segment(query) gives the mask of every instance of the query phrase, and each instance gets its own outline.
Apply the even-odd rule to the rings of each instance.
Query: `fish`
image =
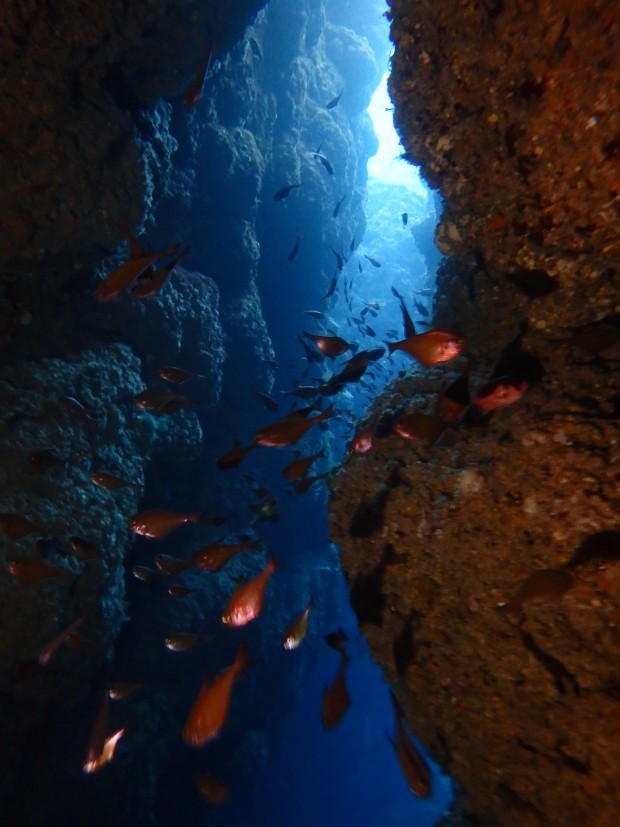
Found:
[[[330,633],[324,637],[325,642],[332,648],[341,653],[341,654],[345,652],[345,644],[350,641],[350,640],[345,631],[340,626],[337,631]]]
[[[134,565],[131,570],[133,575],[138,579],[144,582],[148,581],[154,577],[156,577],[158,573],[156,570],[146,566],[140,565]]]
[[[357,454],[365,454],[372,450],[373,444],[373,433],[371,429],[367,428],[357,433],[352,441],[350,450]]]
[[[229,668],[220,673],[212,683],[205,682],[200,689],[195,702],[189,713],[182,731],[183,740],[193,747],[199,747],[208,743],[218,736],[226,722],[228,717],[232,690],[237,680],[249,664],[249,653],[247,645],[242,641],[235,659]]]
[[[94,471],[89,474],[90,480],[96,485],[106,490],[115,490],[126,487],[139,487],[137,484],[117,477],[109,473],[101,471]]]
[[[197,589],[189,587],[177,585],[170,585],[167,590],[170,595],[175,598],[180,599],[184,598],[188,596],[192,593]]]
[[[192,565],[189,561],[184,560],[165,554],[157,554],[154,558],[155,566],[164,574],[171,577],[176,577]]]
[[[388,737],[394,748],[402,771],[410,791],[416,796],[422,798],[427,798],[431,792],[431,771],[424,758],[404,729],[403,723],[404,713],[392,690],[390,693],[395,715],[395,739]]]
[[[293,395],[299,397],[299,398],[308,400],[320,393],[320,388],[316,386],[304,385],[300,385],[290,391],[282,391],[282,395]]]
[[[341,98],[344,91],[344,87],[343,90],[335,97],[328,102],[325,107],[328,110],[335,108],[338,104]]]
[[[332,247],[332,251],[337,261],[337,266],[339,271],[342,271],[344,267],[345,261],[342,255],[333,248]]]
[[[127,700],[135,691],[143,686],[143,683],[131,682],[127,682],[125,683],[118,683],[110,685],[107,691],[108,697],[112,700]]]
[[[298,183],[287,185],[283,187],[274,194],[273,200],[278,201],[285,199],[294,189],[299,188],[303,185],[302,182]]]
[[[304,311],[304,312],[312,317],[317,319],[321,319],[325,318],[325,314],[323,312],[315,310],[308,310]]]
[[[443,330],[433,329],[421,334],[416,334],[400,341],[394,342],[386,342],[387,347],[390,354],[397,350],[401,350],[427,367],[451,360],[460,354],[464,345],[463,340],[458,338],[452,333]]]
[[[282,447],[294,444],[305,435],[307,431],[317,424],[326,420],[333,416],[333,406],[329,406],[325,411],[314,417],[306,419],[302,417],[289,417],[277,421],[257,430],[253,439],[256,444],[267,447]]]
[[[109,707],[109,693],[106,691],[100,711],[96,719],[88,749],[86,760],[83,766],[83,771],[88,774],[95,772],[111,761],[114,755],[118,742],[124,733],[124,729],[118,730],[110,736],[106,737],[107,724]]]
[[[270,551],[267,564],[261,573],[248,582],[238,587],[230,598],[223,611],[221,618],[224,625],[231,627],[238,627],[243,626],[255,619],[260,615],[263,609],[266,590],[270,577],[280,566]]]
[[[299,250],[301,238],[299,233],[296,240],[294,245],[291,249],[287,256],[288,261],[291,262],[295,259]]]
[[[401,217],[403,226],[406,226],[408,222],[408,214],[409,213],[405,212],[401,214]]]
[[[278,402],[274,400],[271,396],[263,392],[258,391],[254,389],[254,394],[262,401],[268,411],[275,412],[280,408]]]
[[[9,572],[24,585],[31,585],[44,579],[57,578],[68,580],[75,576],[73,572],[46,562],[38,555],[31,555],[27,557],[23,557],[10,561],[8,565]]]
[[[186,110],[190,110],[198,103],[202,96],[205,80],[211,64],[218,27],[214,27],[210,35],[204,59],[201,62],[192,81],[187,88],[184,100],[183,105]]]
[[[30,463],[37,471],[42,471],[65,464],[65,459],[59,456],[52,451],[47,449],[41,450],[29,453],[27,458]]]
[[[493,380],[479,388],[474,398],[472,403],[479,411],[485,415],[494,410],[511,405],[520,400],[526,392],[528,388],[528,382],[523,379],[519,381],[516,377],[508,376],[502,376]]]
[[[403,296],[392,286],[392,292],[395,297],[398,298],[401,304],[401,308],[404,326],[405,338],[408,339],[416,335],[416,330],[413,322],[405,304]]]
[[[289,624],[283,638],[283,646],[285,650],[290,651],[299,647],[305,638],[308,631],[310,614],[313,607],[313,601],[310,600],[307,607],[296,617]]]
[[[86,405],[81,401],[75,397],[70,395],[66,395],[58,398],[58,405],[64,413],[88,429],[92,429],[96,424],[96,418],[94,412]]]
[[[319,302],[332,296],[335,292],[337,284],[337,276],[334,276],[331,281],[330,286],[328,290],[324,295],[319,298]]]
[[[303,334],[306,338],[310,339],[321,352],[329,358],[334,358],[351,349],[351,345],[342,338],[338,336],[328,336],[313,334],[304,331]]]
[[[414,305],[419,314],[424,317],[428,317],[428,311],[425,306],[416,300],[414,300]]]
[[[437,416],[432,416],[418,412],[414,412],[401,417],[394,423],[393,428],[396,433],[403,438],[413,441],[420,441],[434,444],[450,426],[444,420]]]
[[[251,35],[248,39],[249,44],[253,54],[259,59],[262,59],[263,55],[257,40]]]
[[[335,207],[332,214],[333,218],[336,218],[338,215],[341,207],[344,201],[347,196],[346,192],[338,202]]]
[[[198,550],[191,555],[190,559],[191,565],[202,570],[213,572],[220,570],[231,558],[241,552],[248,551],[257,551],[263,546],[260,540],[244,543],[233,543],[229,544],[216,542],[210,544]]]
[[[65,628],[44,647],[39,654],[38,659],[39,666],[47,666],[54,655],[59,649],[84,621],[83,615],[75,620]]]
[[[285,466],[281,471],[281,475],[288,480],[299,480],[305,477],[312,464],[318,459],[325,456],[325,450],[323,447],[321,450],[309,456],[296,458]]]
[[[160,539],[166,536],[175,529],[188,522],[198,523],[204,520],[203,513],[173,513],[161,508],[157,508],[141,512],[129,518],[128,523],[131,530],[138,535],[154,539]]]
[[[251,450],[258,446],[253,443],[245,446],[235,446],[217,459],[216,465],[219,469],[224,470],[232,469],[238,467],[249,452]]]
[[[194,379],[198,379],[207,380],[206,376],[175,367],[171,366],[165,366],[157,369],[157,372],[160,377],[170,384],[179,385]]]
[[[171,255],[176,255],[181,245],[177,242],[170,247],[155,253],[145,254],[136,258],[130,257],[121,265],[109,274],[95,289],[95,295],[98,301],[103,303],[112,300],[129,287],[133,281],[139,277],[146,269],[161,258]]]
[[[334,169],[331,163],[327,157],[319,153],[314,152],[310,154],[312,154],[316,160],[320,161],[324,168],[325,168],[329,175],[334,176]]]
[[[221,804],[228,799],[231,793],[231,787],[215,776],[209,773],[194,774],[194,783],[199,792],[208,803],[215,806]]]
[[[376,332],[374,330],[370,325],[366,325],[365,328],[367,335],[374,337],[376,336]]]
[[[135,300],[142,300],[153,297],[159,293],[170,276],[180,261],[190,255],[190,249],[189,247],[176,254],[170,262],[163,266],[156,269],[148,268],[137,278],[130,290],[131,298]]]
[[[364,253],[364,257],[376,268],[377,268],[381,267],[381,263],[379,261],[372,257],[365,254]]]
[[[336,392],[341,388],[342,384],[358,381],[367,369],[369,361],[368,351],[360,351],[347,362],[341,372],[331,377],[326,384],[322,386],[322,393],[329,395]]]
[[[70,543],[73,550],[76,555],[83,560],[101,559],[101,552],[91,543],[85,539],[77,536],[72,536],[70,539]]]
[[[38,532],[37,527],[24,517],[18,514],[8,513],[0,513],[0,535],[4,535],[12,540],[17,540],[34,533]]]
[[[343,652],[341,656],[340,664],[335,678],[331,686],[324,685],[321,712],[321,718],[322,724],[325,729],[330,729],[336,726],[340,721],[349,707],[351,702],[349,694],[347,689],[345,677],[345,671],[348,665],[349,661],[347,654]]]
[[[140,393],[132,397],[132,401],[140,410],[144,410],[154,414],[167,414],[186,407],[196,407],[197,403],[180,394],[172,392],[165,392],[148,390]]]
[[[470,403],[469,384],[469,376],[471,368],[471,364],[468,359],[467,365],[458,377],[447,387],[440,392],[435,409],[435,414],[447,423],[452,424],[458,423],[463,413]]]
[[[539,569],[530,574],[519,588],[514,596],[508,602],[498,605],[502,610],[510,614],[521,616],[524,602],[537,598],[561,598],[573,586],[575,581],[573,575],[564,569]]]
[[[186,652],[193,648],[198,643],[206,639],[204,636],[194,633],[179,632],[170,634],[165,637],[165,647],[171,651],[176,652]]]
[[[275,496],[271,496],[266,499],[255,506],[254,507],[255,511],[252,523],[269,520],[274,521],[279,521],[280,517],[279,506],[277,498]]]

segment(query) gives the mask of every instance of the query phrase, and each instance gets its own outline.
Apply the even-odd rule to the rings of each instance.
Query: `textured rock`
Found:
[[[618,820],[614,770],[619,760],[616,734],[618,637],[618,448],[620,336],[617,283],[615,150],[617,106],[605,72],[617,72],[617,24],[610,4],[533,4],[411,3],[392,0],[392,36],[396,45],[391,82],[397,121],[407,153],[446,201],[437,237],[443,251],[456,256],[442,263],[433,322],[463,336],[472,362],[471,391],[503,373],[526,378],[530,387],[523,400],[484,419],[469,411],[452,448],[403,441],[391,430],[396,416],[414,410],[430,413],[443,386],[464,364],[414,373],[396,382],[376,404],[381,433],[371,454],[350,457],[332,487],[332,538],[340,544],[352,601],[373,652],[406,708],[412,729],[463,789],[466,823],[504,827],[582,824],[610,827]],[[521,613],[501,610],[534,571],[551,568],[569,572],[575,580],[563,597],[542,594],[524,602]]]

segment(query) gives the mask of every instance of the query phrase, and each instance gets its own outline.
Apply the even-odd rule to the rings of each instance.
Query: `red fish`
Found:
[[[180,368],[169,366],[159,367],[157,371],[159,376],[166,381],[172,384],[182,384],[193,379],[207,379],[204,375],[197,374]]]
[[[181,244],[177,243],[172,246],[156,253],[145,254],[135,258],[130,256],[124,263],[107,276],[105,280],[98,285],[95,291],[96,298],[101,302],[106,302],[114,298],[130,286],[132,282],[140,276],[145,270],[159,259],[169,255],[176,255]]]
[[[154,414],[164,414],[171,413],[184,407],[196,407],[197,403],[180,394],[172,392],[163,392],[148,390],[136,395],[131,399],[139,409],[148,411]]]
[[[281,447],[293,444],[303,437],[308,430],[318,423],[329,419],[333,414],[333,406],[330,406],[322,413],[315,417],[306,419],[302,417],[288,417],[259,429],[254,436],[254,442],[259,445],[269,447]]]
[[[223,470],[226,470],[238,467],[249,452],[251,450],[258,446],[251,444],[246,446],[235,446],[220,457],[216,462],[217,467]]]
[[[213,543],[195,552],[190,559],[192,565],[200,569],[213,572],[217,571],[221,568],[235,555],[243,551],[255,551],[261,548],[261,541],[255,541],[257,542],[233,544]]]
[[[22,583],[26,585],[31,585],[44,579],[57,577],[63,579],[70,579],[75,575],[66,569],[60,568],[47,562],[37,555],[32,555],[11,561],[8,566],[10,573]]]
[[[324,447],[321,450],[307,457],[298,457],[283,468],[281,472],[282,476],[288,480],[299,480],[304,478],[312,464],[319,458],[323,457],[325,453]]]
[[[137,487],[137,484],[131,482],[117,477],[109,473],[101,471],[94,471],[89,474],[89,476],[92,482],[96,485],[106,490],[116,490],[125,487]]]
[[[431,792],[431,772],[424,758],[406,732],[402,722],[404,716],[403,711],[393,693],[390,693],[395,715],[395,723],[396,729],[395,740],[390,739],[395,750],[409,789],[415,795],[422,798],[428,797]]]
[[[204,745],[217,737],[226,722],[229,711],[232,689],[237,679],[247,667],[249,662],[249,652],[246,644],[242,642],[235,660],[229,668],[218,675],[213,683],[204,683],[190,712],[182,732],[183,738],[190,746],[199,747]]]
[[[132,531],[139,535],[155,539],[159,539],[164,537],[175,529],[188,522],[198,523],[203,520],[203,513],[186,514],[169,512],[163,509],[153,509],[141,512],[129,518],[128,523]]]
[[[68,639],[83,622],[84,617],[79,617],[64,629],[45,646],[39,654],[38,661],[41,666],[47,666],[50,661],[56,652]]]
[[[109,693],[106,691],[100,711],[96,719],[87,753],[87,757],[82,769],[86,773],[93,773],[112,760],[118,742],[124,733],[124,729],[119,730],[107,738],[106,734],[109,706]]]
[[[354,453],[361,454],[369,453],[373,446],[373,433],[371,429],[364,429],[356,434],[351,444],[351,449]]]
[[[416,412],[402,416],[393,426],[395,432],[405,439],[416,441],[426,442],[434,444],[449,427],[448,423],[444,420],[436,416],[430,416],[419,412]]]
[[[459,339],[452,333],[445,331],[434,329],[421,334],[416,334],[405,339],[394,343],[386,342],[390,354],[397,350],[402,350],[425,366],[430,366],[451,360],[460,354],[464,345],[463,340]]]
[[[136,281],[131,290],[131,298],[141,300],[157,295],[165,283],[180,261],[185,258],[190,254],[190,249],[186,248],[179,253],[167,264],[155,270],[147,269]]]
[[[326,729],[330,729],[338,724],[349,707],[351,702],[347,688],[345,678],[345,671],[348,665],[349,660],[347,655],[343,652],[341,656],[340,666],[331,687],[324,686],[321,714],[322,725]]]
[[[283,646],[285,650],[289,651],[297,648],[303,641],[307,634],[309,626],[309,619],[313,604],[311,599],[308,606],[295,618],[291,622],[287,628],[283,638]]]
[[[351,345],[339,336],[331,336],[312,334],[305,332],[302,334],[307,338],[311,340],[322,353],[330,358],[334,358],[351,349]]]
[[[268,558],[268,562],[264,570],[253,579],[237,588],[225,607],[222,616],[222,622],[226,625],[232,627],[240,627],[250,622],[261,614],[263,608],[266,590],[271,575],[280,565],[270,552]]]
[[[182,560],[166,554],[157,554],[154,558],[155,566],[164,574],[174,578],[191,566],[189,561]]]
[[[199,66],[195,76],[187,89],[183,105],[188,110],[194,107],[201,98],[205,80],[212,60],[217,30],[217,26],[212,30],[207,47],[205,57]]]
[[[18,514],[6,513],[0,514],[0,535],[3,534],[12,540],[16,540],[33,533],[37,532],[37,529],[30,521]]]
[[[524,380],[519,381],[509,376],[502,376],[486,384],[479,389],[473,401],[473,405],[478,408],[484,415],[498,408],[505,407],[515,403],[524,395],[528,388],[528,383]]]

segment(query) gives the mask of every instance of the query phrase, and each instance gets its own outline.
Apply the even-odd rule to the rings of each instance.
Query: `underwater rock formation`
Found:
[[[618,703],[619,478],[620,352],[617,144],[618,90],[608,80],[618,74],[618,23],[611,4],[413,3],[391,0],[392,36],[396,46],[391,83],[396,120],[408,156],[446,201],[437,237],[441,249],[452,256],[440,268],[433,323],[465,338],[471,395],[502,376],[527,393],[516,403],[484,415],[480,406],[467,408],[456,430],[437,444],[404,440],[394,432],[394,422],[407,412],[433,413],[441,393],[466,367],[465,361],[401,377],[376,404],[377,438],[370,454],[350,456],[332,485],[331,538],[340,545],[352,602],[372,651],[406,709],[412,730],[462,788],[468,823],[489,827],[537,827],[544,824],[610,826],[617,821]]]

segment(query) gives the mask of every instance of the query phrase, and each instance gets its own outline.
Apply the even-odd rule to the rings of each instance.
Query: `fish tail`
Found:
[[[268,567],[272,572],[284,567],[284,564],[276,560],[271,550],[269,550],[268,555]]]
[[[386,341],[384,343],[386,346],[390,355],[394,352],[397,348],[396,344]]]
[[[240,646],[236,657],[234,666],[236,674],[238,675],[244,672],[250,665],[250,659],[249,646],[243,641]]]
[[[334,411],[334,408],[332,403],[331,405],[322,412],[317,418],[318,420],[323,421],[328,419],[333,415]]]

